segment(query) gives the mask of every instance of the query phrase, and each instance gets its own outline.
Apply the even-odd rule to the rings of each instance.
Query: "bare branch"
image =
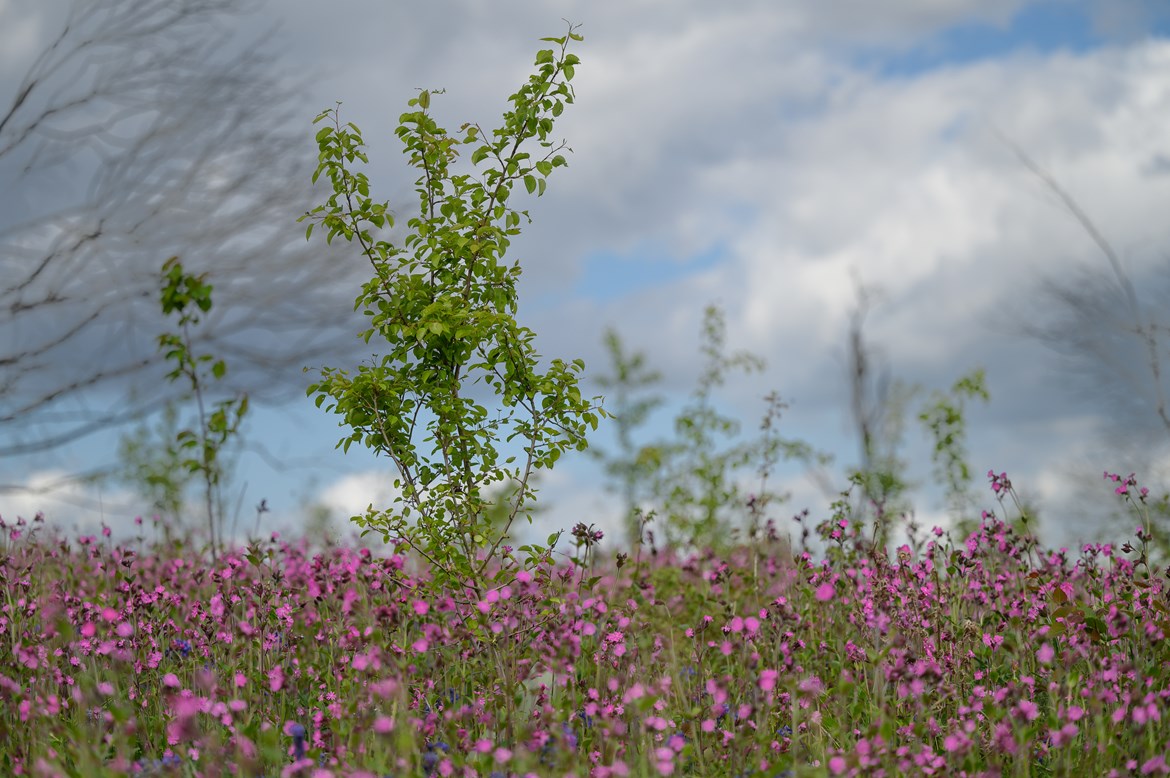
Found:
[[[1159,332],[1162,328],[1151,314],[1148,318],[1132,280],[1119,255],[1085,211],[1065,188],[1020,147],[1001,133],[997,133],[1001,141],[1010,148],[1021,163],[1053,193],[1095,244],[1107,261],[1123,300],[1128,320],[1118,319],[1109,304],[1102,305],[1096,284],[1089,282],[1072,285],[1067,282],[1049,281],[1046,293],[1075,322],[1066,320],[1063,325],[1046,331],[1033,329],[1031,334],[1053,343],[1061,344],[1108,367],[1106,380],[1117,380],[1149,397],[1155,414],[1166,431],[1170,433],[1170,412],[1167,407],[1166,390],[1162,374]],[[1125,334],[1136,335],[1141,344],[1149,381],[1141,371],[1135,371],[1124,346]],[[1121,336],[1122,343],[1114,342],[1113,337]]]
[[[303,367],[357,352],[361,320],[351,313],[355,268],[306,243],[294,220],[313,200],[309,187],[312,155],[304,153],[310,113],[298,107],[298,85],[280,75],[279,61],[261,41],[236,39],[239,16],[259,6],[255,0],[75,0],[66,22],[17,85],[8,108],[0,110],[0,316],[0,458],[37,454],[146,417],[180,396],[181,388],[166,386],[155,337],[169,328],[158,306],[159,268],[166,257],[177,255],[215,284],[216,307],[196,334],[198,349],[227,358],[230,368],[224,392],[247,391],[255,401],[279,402],[303,395]]]

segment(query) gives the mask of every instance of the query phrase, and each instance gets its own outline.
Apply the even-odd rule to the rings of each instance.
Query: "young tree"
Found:
[[[608,477],[617,484],[617,489],[623,501],[623,525],[627,547],[634,548],[641,540],[642,519],[638,513],[641,503],[649,495],[648,482],[654,470],[655,451],[653,447],[639,447],[633,441],[633,431],[644,424],[653,410],[663,404],[663,397],[654,395],[635,397],[639,391],[661,380],[661,372],[647,368],[645,354],[638,352],[629,355],[624,351],[620,336],[613,328],[605,332],[604,340],[612,366],[612,374],[596,378],[597,382],[602,388],[610,391],[607,401],[616,430],[618,452],[612,455],[594,446],[590,448],[590,455],[601,461]]]
[[[210,548],[213,560],[217,558],[225,523],[225,510],[222,492],[225,469],[220,453],[238,434],[240,424],[248,409],[248,395],[220,401],[212,405],[208,396],[209,385],[224,378],[227,371],[226,362],[209,354],[194,353],[192,330],[212,308],[212,287],[203,277],[186,273],[178,257],[172,257],[163,264],[160,302],[164,314],[178,314],[180,333],[164,333],[158,337],[159,347],[175,366],[166,377],[173,382],[182,381],[190,386],[198,421],[196,429],[183,429],[176,433],[175,442],[179,451],[190,452],[180,463],[182,468],[202,479]]]
[[[313,177],[326,176],[334,189],[327,202],[307,214],[309,236],[319,224],[330,241],[339,236],[356,244],[374,272],[355,300],[370,318],[363,340],[382,339],[388,347],[382,356],[352,372],[326,366],[308,391],[353,430],[337,444],[344,449],[358,442],[391,459],[398,471],[399,509],[374,510],[354,519],[368,531],[407,544],[430,563],[436,582],[466,586],[479,595],[489,566],[509,537],[512,524],[535,496],[531,479],[536,470],[551,468],[566,450],[585,450],[587,432],[605,412],[581,396],[577,381],[584,362],[553,359],[543,371],[533,344],[535,334],[515,321],[520,264],[505,264],[504,254],[528,214],[509,204],[514,186],[522,183],[529,194],[544,194],[547,176],[566,163],[563,144],[550,141],[554,120],[573,99],[572,81],[579,60],[567,47],[581,37],[571,27],[564,37],[543,39],[557,46],[537,52],[536,71],[515,94],[500,126],[490,132],[468,122],[454,137],[436,123],[429,110],[433,92],[422,90],[401,116],[397,132],[412,166],[418,170],[419,213],[407,221],[408,234],[399,245],[377,235],[394,224],[389,204],[372,199],[369,180],[353,166],[367,161],[359,128],[342,122],[337,108],[318,115],[319,166]],[[489,489],[494,483],[514,487],[511,508],[503,530],[494,529]],[[456,171],[461,147],[470,147],[471,172]],[[492,390],[493,408],[476,396],[477,384]],[[519,450],[500,450],[518,440]]]

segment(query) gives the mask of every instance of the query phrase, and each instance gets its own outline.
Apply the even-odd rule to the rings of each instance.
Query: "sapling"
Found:
[[[991,397],[986,387],[985,372],[980,368],[954,382],[949,394],[936,392],[929,403],[922,408],[918,417],[931,436],[933,447],[932,457],[935,467],[936,478],[944,484],[948,505],[961,524],[975,505],[970,486],[973,481],[965,447],[967,425],[965,416],[966,400],[978,399],[988,402]]]
[[[226,373],[226,363],[207,354],[193,354],[191,328],[200,322],[200,312],[207,313],[212,307],[212,286],[205,281],[206,276],[186,273],[178,257],[171,257],[162,266],[161,306],[164,314],[179,313],[180,334],[164,333],[158,337],[159,348],[166,351],[165,357],[176,365],[166,377],[173,382],[185,377],[190,382],[198,413],[198,429],[182,429],[174,437],[180,450],[194,450],[194,454],[183,460],[182,465],[189,473],[199,475],[203,481],[212,559],[217,557],[224,512],[221,489],[224,470],[220,457],[221,451],[238,432],[240,424],[248,409],[248,395],[218,402],[209,410],[205,396],[207,377],[201,367],[209,362],[211,378],[219,382]]]
[[[144,421],[133,432],[121,436],[118,447],[119,470],[118,477],[135,488],[140,496],[150,501],[152,511],[176,523],[181,519],[185,493],[195,475],[184,466],[185,457],[176,440],[180,427],[178,402],[168,401],[152,430]]]
[[[466,586],[477,597],[484,591],[489,564],[498,557],[516,519],[534,499],[533,473],[553,466],[565,451],[586,449],[586,432],[605,416],[599,401],[583,399],[577,384],[584,362],[554,359],[542,369],[532,331],[516,323],[518,263],[506,264],[503,257],[528,214],[508,203],[514,187],[521,182],[529,194],[543,195],[551,171],[566,165],[565,144],[550,140],[554,120],[575,97],[570,84],[580,59],[567,48],[581,37],[571,25],[565,36],[542,39],[555,45],[536,54],[535,71],[515,94],[500,126],[489,132],[467,122],[452,136],[429,113],[434,91],[421,90],[401,116],[397,133],[411,166],[418,170],[419,213],[407,221],[408,234],[399,244],[380,235],[396,221],[388,203],[372,199],[369,179],[354,166],[368,161],[359,127],[341,121],[338,107],[317,115],[319,160],[313,181],[324,175],[333,187],[327,201],[304,215],[308,237],[319,224],[329,241],[339,236],[356,245],[374,272],[354,301],[367,314],[369,326],[360,337],[385,341],[384,353],[353,371],[324,366],[308,391],[353,430],[337,443],[344,451],[357,442],[390,459],[396,468],[397,509],[371,509],[353,520],[363,528],[413,549],[430,564],[436,585]],[[512,488],[510,509],[502,528],[494,524],[487,490],[496,484]],[[457,170],[461,149],[470,149],[470,173]],[[530,546],[530,560],[547,552],[547,547]],[[519,450],[501,451],[501,443],[520,442]]]
[[[725,354],[725,327],[723,313],[716,305],[705,308],[700,349],[706,363],[689,401],[674,419],[675,440],[641,449],[639,466],[649,470],[650,489],[660,512],[668,544],[693,548],[723,548],[732,537],[733,520],[729,512],[745,504],[736,475],[757,460],[766,460],[769,472],[778,452],[797,458],[811,456],[811,448],[799,442],[784,440],[776,436],[770,421],[762,427],[760,442],[735,442],[720,450],[719,438],[734,439],[740,430],[738,420],[720,413],[715,404],[715,390],[725,382],[730,371],[739,369],[748,374],[763,370],[764,360],[746,351]],[[784,404],[774,392],[766,398],[769,408],[765,418],[773,421]],[[756,498],[767,501],[767,496],[762,493]]]
[[[604,340],[612,365],[612,375],[599,376],[596,380],[599,385],[610,392],[610,411],[616,430],[617,453],[611,454],[595,447],[590,449],[590,455],[602,462],[607,476],[617,484],[623,501],[623,521],[627,545],[631,548],[640,545],[643,521],[639,508],[646,491],[648,478],[653,472],[653,447],[637,447],[633,439],[633,431],[646,423],[651,413],[665,401],[658,395],[635,397],[637,392],[662,380],[661,372],[646,367],[646,356],[643,352],[625,353],[620,336],[612,327],[605,332]]]
[[[705,308],[701,347],[706,364],[690,401],[674,419],[675,439],[637,445],[632,434],[664,400],[656,395],[636,396],[636,392],[660,380],[660,373],[647,367],[643,353],[625,353],[619,334],[608,330],[604,339],[612,361],[612,374],[597,379],[604,388],[613,390],[619,452],[593,451],[624,498],[626,532],[640,570],[643,543],[654,547],[653,531],[646,528],[653,520],[661,524],[667,545],[678,548],[725,547],[733,544],[741,535],[733,514],[742,506],[747,515],[746,535],[753,540],[761,533],[766,508],[785,497],[772,491],[767,481],[781,458],[818,466],[829,460],[805,442],[781,437],[777,430],[780,413],[787,406],[775,391],[764,398],[766,406],[759,440],[733,443],[720,451],[718,438],[734,438],[740,429],[736,419],[722,414],[715,406],[715,389],[723,384],[732,368],[752,372],[763,368],[763,360],[745,351],[726,355],[723,315],[716,305]],[[753,462],[758,462],[759,491],[741,500],[740,472]],[[646,502],[653,505],[653,510],[644,510]]]

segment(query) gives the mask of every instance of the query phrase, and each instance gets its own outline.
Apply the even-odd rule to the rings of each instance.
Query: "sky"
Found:
[[[1153,488],[1170,488],[1167,430],[1152,412],[1148,359],[1108,340],[1090,315],[1077,332],[1044,290],[1063,284],[1114,300],[1107,260],[1065,205],[1017,158],[1012,143],[1055,178],[1115,249],[1144,306],[1155,311],[1164,286],[1170,229],[1170,7],[1156,0],[797,0],[779,3],[625,2],[337,2],[324,19],[319,2],[273,0],[227,28],[243,42],[264,34],[284,74],[298,85],[290,115],[303,124],[306,155],[313,156],[311,118],[340,101],[344,118],[361,126],[369,145],[371,181],[385,199],[409,204],[412,179],[392,130],[417,88],[445,89],[433,108],[441,123],[492,122],[530,70],[540,37],[563,34],[566,19],[581,26],[575,100],[555,126],[573,152],[542,198],[525,203],[533,219],[508,252],[523,267],[519,320],[536,331],[542,355],[585,359],[589,381],[609,371],[603,333],[612,327],[661,374],[665,405],[639,434],[643,442],[667,436],[701,369],[699,335],[705,306],[718,305],[726,315],[728,348],[762,356],[768,367],[758,375],[736,375],[718,393],[719,407],[754,432],[773,389],[787,402],[780,431],[835,455],[829,487],[792,464],[774,481],[791,499],[776,510],[780,520],[804,508],[820,519],[859,455],[850,417],[846,343],[859,282],[872,296],[864,333],[880,366],[927,397],[978,367],[985,370],[991,402],[969,407],[969,458],[985,508],[998,509],[980,473],[1006,471],[1023,497],[1039,506],[1042,536],[1057,544],[1104,537],[1132,528],[1096,520],[1116,504],[1101,471],[1144,468],[1139,477]],[[335,419],[301,400],[255,408],[243,432],[275,457],[243,452],[230,492],[245,525],[261,498],[271,507],[262,526],[294,532],[305,523],[308,505],[322,505],[338,519],[392,499],[390,464],[353,449],[341,455]],[[0,492],[0,517],[44,512],[51,522],[91,531],[102,522],[128,532],[141,503],[117,483],[37,490],[116,451],[112,433],[34,457],[0,462],[1,482],[34,488]],[[582,521],[616,534],[621,509],[595,460],[572,454],[541,478],[538,536]],[[6,108],[31,61],[55,33],[65,4],[0,0],[0,109]],[[915,514],[926,525],[948,521],[931,479],[930,446],[910,418],[901,455],[916,481]],[[1052,328],[1105,355],[1095,363],[1032,335]],[[598,432],[595,445],[613,451],[613,425]],[[0,181],[0,206],[17,195]]]

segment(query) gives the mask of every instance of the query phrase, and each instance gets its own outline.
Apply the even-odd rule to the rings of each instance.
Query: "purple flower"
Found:
[[[293,738],[294,759],[298,761],[305,758],[305,747],[306,729],[301,723],[295,723],[289,728],[288,732]]]

